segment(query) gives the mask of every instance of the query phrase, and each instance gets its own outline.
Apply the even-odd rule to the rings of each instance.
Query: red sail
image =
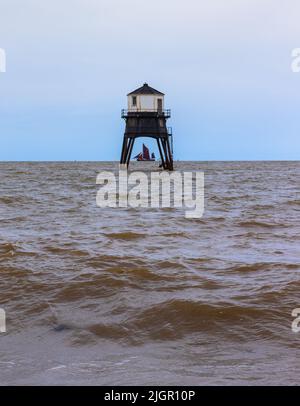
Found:
[[[150,157],[149,150],[143,143],[143,159],[146,160],[150,160]]]

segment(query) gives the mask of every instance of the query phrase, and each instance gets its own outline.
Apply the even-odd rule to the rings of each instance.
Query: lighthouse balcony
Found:
[[[127,110],[129,109],[123,109],[121,112],[121,117],[125,119],[129,117],[162,117],[166,119],[170,118],[171,116],[171,110],[169,109],[143,110],[133,109]]]
[[[152,127],[145,127],[141,126],[137,127],[131,127],[127,126],[126,129],[125,133],[127,137],[133,137],[131,136],[138,137],[143,137],[145,136],[157,138],[155,137],[162,137],[166,138],[171,135],[166,128]]]

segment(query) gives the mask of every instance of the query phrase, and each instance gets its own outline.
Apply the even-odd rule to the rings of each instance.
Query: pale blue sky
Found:
[[[173,109],[170,124],[174,129],[175,159],[196,160],[300,159],[300,126],[299,113],[300,91],[300,74],[291,72],[291,50],[300,47],[300,4],[298,0],[184,0],[43,0],[0,0],[0,48],[5,49],[7,58],[7,73],[0,73],[0,160],[119,160],[124,124],[120,117],[120,109],[126,107],[126,94],[146,82],[166,94],[166,107]]]

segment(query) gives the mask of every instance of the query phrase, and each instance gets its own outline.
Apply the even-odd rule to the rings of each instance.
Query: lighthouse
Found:
[[[167,126],[167,121],[171,116],[171,111],[164,108],[164,93],[156,90],[145,83],[143,86],[131,92],[127,96],[128,102],[127,109],[122,111],[122,118],[125,120],[126,124],[121,155],[120,163],[128,167],[130,160],[133,147],[136,138],[141,137],[148,137],[156,139],[161,161],[161,166],[167,170],[173,170],[173,141],[171,128]]]

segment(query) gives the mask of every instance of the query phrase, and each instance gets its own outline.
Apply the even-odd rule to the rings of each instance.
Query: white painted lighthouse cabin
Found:
[[[145,82],[144,85],[132,92],[127,95],[128,99],[128,112],[153,112],[157,111],[160,112],[164,110],[164,94],[158,91],[151,87]]]

